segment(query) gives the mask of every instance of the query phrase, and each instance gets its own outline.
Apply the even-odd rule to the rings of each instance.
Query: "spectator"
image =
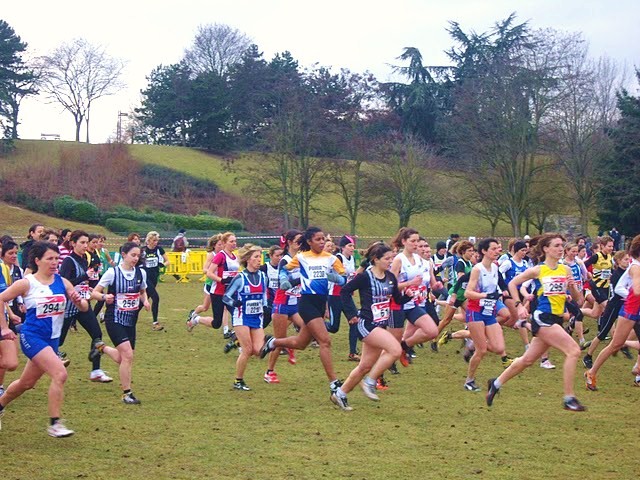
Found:
[[[449,251],[451,246],[460,240],[460,235],[456,233],[452,233],[449,239],[447,239],[446,244],[447,253]]]
[[[24,270],[28,264],[28,258],[31,247],[35,242],[39,240],[40,236],[44,231],[44,226],[41,224],[35,224],[30,227],[28,233],[27,240],[23,243],[20,246],[22,250],[22,255],[21,266]]]
[[[614,241],[614,251],[616,251],[620,250],[620,246],[621,236],[616,227],[614,226],[609,233],[609,235]]]
[[[188,247],[189,243],[185,235],[187,231],[184,229],[180,229],[177,235],[174,239],[171,247],[173,252],[179,252],[181,253],[186,251]]]

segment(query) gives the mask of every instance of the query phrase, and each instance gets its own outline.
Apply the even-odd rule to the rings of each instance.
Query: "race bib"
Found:
[[[601,270],[600,278],[604,280],[609,280],[611,276],[611,270],[609,269],[603,269],[605,270]]]
[[[87,274],[89,278],[89,280],[96,281],[100,279],[99,272],[97,269],[92,269],[94,268],[87,270]]]
[[[285,290],[285,294],[291,296],[300,297],[301,295],[301,290],[300,285],[297,285],[286,291]]]
[[[484,315],[491,316],[495,313],[494,312],[496,306],[497,300],[493,299],[481,299],[479,303],[482,308],[482,314]]]
[[[140,293],[118,293],[116,297],[116,305],[118,310],[123,311],[136,311],[139,309],[140,299]]]
[[[270,278],[269,281],[269,288],[274,290],[278,288],[279,284],[279,282],[278,278]]]
[[[222,279],[232,278],[238,275],[239,272],[237,271],[223,271],[222,275]]]
[[[248,315],[258,315],[263,313],[263,302],[260,300],[247,300],[245,303],[245,313]]]
[[[89,285],[85,284],[80,284],[75,286],[75,289],[78,293],[82,299],[89,300],[91,296],[91,289]]]
[[[413,301],[418,304],[420,304],[424,302],[428,296],[427,286],[422,285],[415,287],[410,287],[405,290],[406,294],[413,297]]]
[[[327,275],[327,273],[325,267],[321,266],[311,266],[309,267],[310,279],[312,280],[325,279]]]
[[[353,272],[352,273],[348,275],[347,280],[347,282],[351,281],[354,277],[355,279],[356,274],[357,273]]]
[[[566,295],[566,277],[544,277],[541,281],[543,289],[544,295],[548,296],[561,295]]]
[[[145,267],[148,268],[154,268],[158,267],[159,263],[159,259],[156,255],[151,257],[146,257],[145,260]]]
[[[373,322],[375,323],[386,322],[390,317],[390,301],[385,301],[383,302],[374,303],[371,305],[371,309],[373,317]]]
[[[38,298],[36,305],[36,318],[42,319],[59,315],[63,315],[65,311],[66,301],[65,295],[54,295]]]

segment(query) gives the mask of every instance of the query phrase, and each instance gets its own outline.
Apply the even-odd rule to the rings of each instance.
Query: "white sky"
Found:
[[[108,2],[31,0],[27,2],[3,2],[0,14],[29,45],[30,53],[34,55],[46,54],[63,42],[82,36],[92,43],[104,45],[111,55],[125,60],[127,65],[123,79],[128,87],[119,94],[98,100],[92,108],[91,142],[102,142],[115,135],[118,111],[128,111],[139,104],[139,93],[146,85],[145,77],[158,65],[178,62],[191,42],[199,24],[225,23],[241,30],[253,39],[269,60],[274,53],[289,50],[303,67],[318,63],[338,69],[344,67],[356,72],[370,70],[381,81],[390,80],[390,66],[405,47],[412,46],[420,49],[426,64],[443,64],[447,61],[443,51],[452,45],[446,30],[448,20],[458,21],[464,30],[484,31],[513,11],[517,12],[519,21],[529,21],[534,28],[550,27],[567,31],[581,31],[590,43],[592,56],[607,55],[626,65],[630,73],[640,62],[640,29],[636,26],[640,15],[640,0],[397,0],[393,1],[369,0],[326,0],[319,2],[300,0],[184,0],[180,2],[161,0],[112,0]],[[19,132],[20,138],[40,138],[40,133],[59,133],[64,140],[74,140],[74,124],[72,116],[56,104],[48,104],[45,98],[36,97],[24,101],[21,111]]]

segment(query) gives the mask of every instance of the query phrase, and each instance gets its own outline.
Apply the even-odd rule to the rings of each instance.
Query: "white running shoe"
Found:
[[[62,420],[58,420],[55,424],[49,426],[47,430],[48,435],[52,437],[59,438],[69,437],[75,433],[74,431],[67,428],[62,422]]]
[[[553,365],[549,359],[546,360],[540,363],[540,367],[544,369],[555,369],[556,367],[554,364]]]
[[[379,401],[379,397],[376,392],[376,385],[372,386],[368,384],[367,384],[364,380],[360,382],[360,385],[362,389],[365,396],[371,400],[375,401]]]
[[[90,377],[90,381],[94,382],[103,383],[109,383],[113,381],[113,378],[109,377],[103,370],[99,369],[91,372]]]
[[[340,408],[345,411],[352,411],[353,409],[348,403],[347,397],[341,397],[336,393],[332,393],[330,397],[331,401]]]

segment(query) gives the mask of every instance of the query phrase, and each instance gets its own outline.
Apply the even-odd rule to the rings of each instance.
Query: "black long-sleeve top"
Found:
[[[399,291],[396,276],[392,273],[386,270],[384,278],[376,278],[372,270],[369,269],[364,272],[357,275],[343,286],[341,290],[340,295],[346,317],[350,319],[356,316],[364,320],[373,321],[373,314],[371,308],[373,303],[387,302],[392,297],[397,304],[403,304],[411,301],[414,297],[403,294]],[[352,293],[357,290],[359,291],[361,307],[359,312],[353,300]]]

